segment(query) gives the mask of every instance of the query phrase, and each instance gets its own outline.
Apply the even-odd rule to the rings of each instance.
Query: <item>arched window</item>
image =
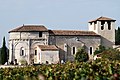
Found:
[[[111,30],[111,22],[108,22],[108,30]]]
[[[20,52],[20,56],[25,56],[25,50],[22,46],[21,48]]]
[[[101,30],[105,29],[104,28],[105,21],[101,21]]]
[[[37,47],[35,47],[34,50],[34,55],[37,55]]]
[[[72,53],[73,55],[76,54],[76,47],[72,47]]]
[[[92,53],[93,50],[91,46],[90,49],[90,55],[92,55],[93,51]]]
[[[101,24],[101,30],[105,29],[104,28],[103,24],[102,26]]]
[[[34,53],[35,53],[36,56],[37,54],[37,50],[36,49]]]

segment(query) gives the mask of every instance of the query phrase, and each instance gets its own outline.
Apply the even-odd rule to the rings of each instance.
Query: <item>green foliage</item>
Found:
[[[9,68],[1,68],[0,71],[0,80],[38,80],[42,79],[47,80],[120,80],[120,61],[116,60],[111,61],[107,59],[100,59],[90,62],[76,62],[74,63],[68,62],[65,64],[58,64],[48,65],[32,66],[21,67]]]
[[[82,47],[80,50],[79,48],[75,56],[75,60],[79,62],[83,61],[87,61],[89,58],[88,54]]]
[[[21,59],[20,61],[21,65],[27,65],[27,61],[25,59]]]
[[[7,63],[8,58],[7,49],[5,41],[5,36],[3,39],[3,43],[0,54],[0,64],[5,64],[6,61]]]
[[[108,49],[102,52],[100,55],[102,58],[106,58],[110,60],[120,60],[120,51],[118,49],[114,49],[110,48],[111,49]]]
[[[120,28],[119,26],[117,30],[115,30],[115,43],[116,45],[120,45]]]
[[[100,45],[99,46],[99,47],[95,50],[94,55],[98,54],[106,50],[106,48],[104,46]]]

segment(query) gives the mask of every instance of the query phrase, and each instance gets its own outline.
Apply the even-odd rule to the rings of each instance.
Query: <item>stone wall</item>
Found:
[[[115,22],[113,21],[109,21],[110,24],[108,28],[108,21],[103,21],[106,22],[102,25],[101,23],[102,21],[96,21],[96,23],[94,22],[88,24],[89,26],[89,31],[93,31],[98,34],[101,35],[101,45],[105,46],[106,47],[112,47],[115,43]],[[103,25],[103,29],[101,29],[101,25],[102,27]],[[110,30],[109,28],[110,26]]]
[[[59,62],[59,51],[41,51],[41,63],[46,63],[47,60],[50,65],[52,63],[55,64]]]
[[[14,61],[16,58],[18,62],[22,59],[25,59],[28,63],[29,65],[31,60],[32,57],[30,55],[32,54],[33,56],[35,47],[37,47],[37,45],[47,45],[48,43],[48,32],[42,32],[42,37],[39,37],[39,33],[37,32],[12,32],[10,33],[9,44],[9,51],[10,49],[9,54],[10,52],[9,58],[9,62]],[[25,55],[24,56],[20,56],[21,50],[21,48],[24,48],[25,50]]]
[[[79,48],[84,47],[86,51],[90,56],[93,55],[93,52],[97,49],[95,48],[99,48],[98,47],[101,43],[101,41],[100,36],[50,36],[49,39],[50,43],[48,44],[57,45],[59,47],[60,51],[60,60],[69,61],[74,61],[74,56],[72,52],[73,52],[72,49],[72,47],[75,47],[77,52],[78,47]],[[88,48],[92,47],[93,51],[92,49],[92,54],[90,55],[90,49]],[[65,43],[67,46],[67,51],[65,51],[65,46],[64,48]]]

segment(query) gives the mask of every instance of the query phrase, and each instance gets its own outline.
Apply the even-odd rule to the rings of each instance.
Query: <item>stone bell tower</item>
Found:
[[[89,20],[88,26],[89,24],[89,31],[92,31],[96,33],[101,36],[101,45],[105,46],[106,47],[113,47],[113,46],[115,43],[115,22],[116,20],[110,18],[104,17],[100,17],[94,20],[90,21]]]

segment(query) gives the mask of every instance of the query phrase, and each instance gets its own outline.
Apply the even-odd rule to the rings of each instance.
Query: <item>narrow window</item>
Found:
[[[92,55],[92,47],[90,47],[90,55]]]
[[[21,49],[20,56],[24,56],[25,54],[25,49],[22,47]]]
[[[73,47],[73,56],[75,53],[75,47]]]
[[[22,50],[21,56],[25,55],[24,54],[24,50]]]
[[[103,24],[101,27],[101,30],[105,29],[104,28]]]
[[[104,28],[105,21],[101,21],[101,30],[105,29]]]
[[[92,25],[92,22],[90,22],[90,25]]]
[[[35,55],[37,55],[37,50],[35,50]]]
[[[108,30],[111,30],[111,22],[108,22]]]
[[[39,37],[42,37],[42,32],[39,32]]]

